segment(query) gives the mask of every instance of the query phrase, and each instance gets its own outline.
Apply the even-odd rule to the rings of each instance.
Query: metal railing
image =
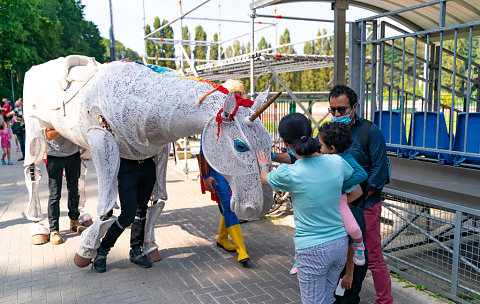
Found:
[[[398,31],[399,29],[384,21],[378,22],[373,18],[365,18],[353,25],[359,27],[361,49],[360,64],[361,68],[360,86],[361,114],[378,124],[383,132],[389,148],[400,156],[413,158],[432,159],[441,163],[460,165],[480,166],[480,138],[473,133],[476,123],[480,124],[480,63],[475,62],[472,54],[474,33],[480,25],[480,21],[473,22],[418,32],[404,32],[392,37],[386,37],[386,27],[393,27]],[[367,26],[371,26],[374,33],[369,40],[366,35]],[[366,58],[371,55],[371,60],[368,64]]]
[[[439,201],[386,188],[383,195],[383,207],[381,225],[382,244],[385,259],[390,269],[398,273],[413,282],[425,286],[430,290],[443,295],[461,303],[480,303],[480,210]]]

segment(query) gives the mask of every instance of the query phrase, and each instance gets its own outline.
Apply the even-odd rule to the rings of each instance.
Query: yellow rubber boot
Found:
[[[243,237],[240,226],[241,225],[237,224],[227,228],[228,234],[231,236],[232,240],[236,246],[236,250],[238,254],[238,261],[243,264],[247,263],[249,261],[249,257],[246,251],[246,249],[244,243]]]
[[[228,233],[225,222],[224,216],[222,216],[221,219],[219,226],[218,236],[217,241],[217,247],[223,248],[225,250],[229,252],[232,252],[236,251],[236,246],[230,243],[228,237]]]

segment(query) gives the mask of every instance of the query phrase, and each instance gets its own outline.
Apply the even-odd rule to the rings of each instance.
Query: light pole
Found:
[[[116,54],[115,41],[114,34],[113,17],[112,4],[112,0],[109,0],[110,16],[111,27],[110,28],[110,61],[115,61],[116,59]]]
[[[12,101],[15,102],[14,86],[13,77],[14,70],[11,70],[11,83],[12,97]]]

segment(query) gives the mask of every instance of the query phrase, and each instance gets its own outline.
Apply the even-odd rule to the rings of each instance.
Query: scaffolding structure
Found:
[[[316,101],[324,101],[328,93],[324,91],[335,79],[331,79],[326,85],[323,91],[313,92],[295,92],[290,89],[279,74],[284,73],[332,67],[339,61],[334,55],[296,54],[281,53],[280,50],[300,44],[317,40],[334,37],[334,33],[316,36],[304,41],[277,45],[275,40],[275,45],[267,49],[259,50],[255,49],[255,33],[275,26],[275,33],[279,19],[294,20],[314,22],[334,22],[334,20],[274,15],[257,15],[254,9],[250,15],[250,21],[244,20],[220,19],[220,13],[218,19],[211,18],[195,17],[190,16],[194,11],[212,0],[206,0],[184,14],[180,1],[180,15],[172,21],[156,29],[144,37],[145,43],[145,54],[143,59],[146,64],[147,60],[162,61],[173,61],[180,62],[178,73],[182,75],[199,77],[211,81],[222,82],[228,79],[250,78],[251,88],[249,95],[252,99],[256,94],[255,79],[265,75],[272,75],[268,85],[274,85],[274,90],[278,91],[278,85],[282,86],[285,91],[283,100],[292,100],[312,122],[315,127],[319,128],[319,122],[327,117],[328,113],[319,120],[312,115],[312,109]],[[219,42],[198,41],[192,40],[174,39],[152,37],[156,33],[178,21],[182,29],[184,19],[219,22],[219,29],[221,22],[250,23],[250,31],[230,39],[225,39]],[[252,49],[250,53],[221,60],[222,46],[229,42],[250,35],[250,44]],[[173,44],[180,48],[181,55],[174,58],[165,58],[148,56],[146,49],[147,40],[159,44]],[[194,59],[192,55],[187,53],[184,45],[197,46],[218,46],[218,60],[200,59]],[[279,148],[279,137],[277,129],[279,118],[274,121],[274,127],[271,131],[274,148]],[[183,170],[186,176],[193,172],[188,167],[186,160]],[[256,18],[274,19],[274,22],[257,21]],[[350,59],[346,56],[343,65],[348,65]],[[185,61],[190,65],[185,69]],[[308,106],[304,105],[305,101],[309,102]],[[219,10],[221,5],[219,0]],[[258,88],[262,90],[266,88]]]

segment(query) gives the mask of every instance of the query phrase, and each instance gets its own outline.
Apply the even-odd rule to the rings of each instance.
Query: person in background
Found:
[[[11,117],[7,117],[7,114],[12,111],[9,100],[7,98],[3,98],[2,101],[3,104],[1,109],[3,118],[3,121],[6,123],[7,127],[8,129],[9,127],[9,123],[11,119]]]
[[[205,193],[205,189],[212,193],[212,200],[214,200],[222,206],[221,211],[222,215],[219,226],[219,230],[217,240],[217,246],[227,251],[232,252],[237,251],[238,255],[238,261],[245,265],[249,259],[244,242],[239,220],[234,212],[230,208],[231,192],[230,187],[226,179],[212,168],[207,163],[203,155],[202,145],[200,145],[200,152],[197,156],[201,173],[201,177],[202,193]],[[244,93],[244,86],[241,81],[229,79],[222,85],[228,90],[241,97]],[[228,236],[230,235],[234,244],[230,243]]]
[[[10,149],[11,147],[11,138],[10,129],[8,129],[6,123],[4,122],[0,122],[0,126],[1,144],[3,152],[2,158],[1,163],[2,161],[2,165],[14,165],[11,161]],[[5,161],[5,157],[7,157],[8,163]]]
[[[312,137],[312,131],[311,124],[305,116],[299,113],[293,113],[281,118],[278,128],[281,139],[295,155],[297,160],[293,165],[280,164],[277,169],[270,172],[270,158],[263,150],[257,153],[261,182],[266,185],[270,184],[274,190],[288,191],[291,195],[296,232],[294,237],[299,281],[302,303],[306,304],[315,303],[333,303],[335,290],[340,272],[344,267],[346,261],[348,248],[348,240],[339,208],[343,184],[353,173],[352,167],[342,158],[335,154],[319,154],[318,149],[318,141]]]
[[[362,119],[354,112],[357,110],[358,100],[356,93],[349,87],[342,85],[337,85],[331,90],[329,95],[330,111],[332,115],[332,120],[338,122],[346,124],[350,128],[352,135],[353,143],[346,151],[353,156],[358,163],[364,168],[368,175],[367,180],[361,184],[364,195],[359,200],[358,204],[363,210],[365,221],[365,240],[369,255],[368,268],[371,270],[376,293],[375,304],[389,304],[393,303],[393,299],[391,295],[391,282],[390,275],[383,256],[383,252],[381,244],[380,224],[382,205],[382,197],[381,193],[384,186],[388,180],[388,164],[385,140],[381,130],[374,124],[367,120]]]
[[[22,153],[22,157],[17,161],[23,161],[25,156],[25,123],[23,117],[23,103],[22,98],[19,98],[15,103],[15,108],[5,116],[10,117],[14,117],[15,122],[14,124],[15,126],[12,125],[12,130],[13,132],[16,136],[19,142]]]
[[[47,161],[46,165],[48,177],[49,190],[48,211],[48,216],[50,228],[50,244],[57,245],[64,243],[64,239],[60,236],[59,231],[60,204],[63,174],[65,170],[68,195],[68,215],[70,219],[70,230],[80,233],[87,228],[80,224],[78,219],[80,214],[78,207],[79,201],[79,197],[78,180],[80,176],[80,168],[81,164],[80,155],[80,147],[64,138],[54,129],[46,128],[45,133],[47,141]]]

